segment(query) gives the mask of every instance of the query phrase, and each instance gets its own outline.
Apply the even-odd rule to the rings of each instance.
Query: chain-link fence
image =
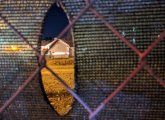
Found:
[[[46,65],[45,54],[49,51],[47,50],[44,55],[40,55],[40,50],[38,49],[36,39],[32,36],[38,36],[35,31],[41,30],[37,28],[33,28],[32,26],[38,26],[35,21],[39,20],[42,21],[44,13],[54,1],[24,1],[18,0],[12,1],[8,0],[6,1],[1,1],[0,11],[2,11],[0,18],[3,24],[3,28],[1,27],[1,63],[1,81],[0,114],[2,119],[59,119],[97,119],[119,119],[165,119],[165,93],[164,95],[165,81],[163,80],[165,76],[165,44],[164,40],[165,36],[165,17],[164,13],[165,9],[165,1],[140,1],[128,0],[124,1],[96,0],[84,0],[72,1],[63,0],[62,3],[67,12],[70,17],[70,23],[61,33],[57,38],[61,38],[64,34],[72,28],[74,32],[75,62],[75,79],[77,91],[72,89],[51,69]],[[41,105],[45,102],[40,102],[41,97],[35,97],[38,96],[42,96],[40,91],[38,82],[35,79],[43,68],[45,68],[54,75],[54,76],[78,102],[73,105],[73,109],[68,116],[61,117],[57,115],[53,115],[53,112],[45,105]],[[11,45],[19,45],[26,50],[21,53],[12,53],[8,46]],[[24,12],[28,9],[31,15]],[[55,44],[56,40],[50,47],[51,49]],[[38,14],[43,14],[40,16],[34,16]],[[14,8],[19,6],[21,8]],[[22,81],[24,77],[26,80]]]

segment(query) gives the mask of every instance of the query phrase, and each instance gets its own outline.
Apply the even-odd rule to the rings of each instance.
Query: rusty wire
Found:
[[[7,19],[0,14],[0,18],[13,30],[16,35],[20,37],[20,39],[24,41],[25,43],[31,47],[33,51],[35,51],[37,55],[39,58],[39,62],[41,66],[37,67],[33,73],[24,81],[10,98],[5,102],[3,106],[0,107],[0,113],[2,113],[15,99],[26,87],[36,76],[42,69],[43,68],[45,68],[53,74],[57,79],[66,89],[88,112],[89,114],[89,118],[90,120],[94,120],[97,114],[102,111],[102,110],[106,105],[106,104],[110,102],[110,100],[120,92],[128,83],[131,80],[137,75],[139,71],[144,68],[151,76],[157,80],[157,82],[165,88],[165,83],[161,77],[155,74],[155,73],[147,63],[146,59],[145,59],[148,55],[160,42],[160,41],[164,40],[165,36],[165,30],[152,42],[145,51],[142,52],[138,49],[132,44],[122,35],[120,33],[116,28],[114,28],[112,24],[108,22],[102,14],[101,14],[92,6],[94,2],[94,0],[93,1],[89,0],[85,0],[86,4],[86,6],[82,9],[74,20],[70,22],[70,24],[59,34],[57,38],[61,38],[69,29],[73,27],[76,22],[78,21],[81,16],[89,10],[100,20],[106,25],[109,30],[110,30],[123,42],[133,51],[138,55],[139,59],[139,63],[137,66],[119,86],[93,111],[92,110],[81,98],[81,97],[76,94],[64,81],[64,80],[59,77],[54,71],[47,66],[46,67],[45,55],[48,51],[47,49],[44,53],[44,55],[40,55],[38,49],[34,48],[32,44],[30,44],[28,40],[13,26],[9,23]],[[56,41],[49,47],[51,48],[55,45]]]

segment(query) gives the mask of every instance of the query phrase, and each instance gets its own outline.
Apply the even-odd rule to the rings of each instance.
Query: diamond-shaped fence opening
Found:
[[[77,91],[72,90],[62,79],[45,64],[45,55],[41,56],[37,47],[37,40],[44,15],[47,10],[55,1],[51,0],[47,1],[45,0],[41,1],[37,0],[26,1],[16,0],[15,1],[7,0],[0,3],[0,35],[1,51],[0,64],[1,68],[0,87],[0,117],[5,120],[12,119],[87,119],[98,119],[102,120],[115,119],[164,119],[165,103],[165,99],[164,62],[165,44],[164,40],[165,34],[165,1],[140,1],[128,0],[124,1],[96,0],[92,1],[88,0],[71,1],[63,0],[61,1],[68,13],[72,18],[71,22],[57,38],[61,38],[72,27],[74,32],[75,56],[75,71]],[[64,85],[67,90],[76,100],[71,111],[65,116],[58,116],[48,105],[43,98],[41,90],[37,79],[42,68],[45,68],[49,71]],[[25,49],[20,52],[13,52],[8,48],[15,45],[20,46]],[[53,47],[55,43],[50,46]]]

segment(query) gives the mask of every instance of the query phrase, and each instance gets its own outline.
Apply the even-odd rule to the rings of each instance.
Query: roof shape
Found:
[[[57,42],[61,42],[67,46],[68,47],[69,47],[71,46],[61,39],[55,38],[54,38],[54,40],[48,44],[44,46],[49,48],[52,44],[53,44]]]

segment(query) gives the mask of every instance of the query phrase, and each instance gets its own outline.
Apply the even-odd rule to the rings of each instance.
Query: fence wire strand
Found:
[[[11,26],[11,22],[10,24],[7,19],[0,14],[0,17],[4,22],[6,24],[10,27],[11,31],[12,29],[14,33],[23,41],[34,51],[35,51],[38,57],[40,56],[40,52],[38,50],[38,48],[37,50],[34,46],[33,48],[33,45],[29,43],[29,41],[20,33],[22,32],[19,32],[12,24]]]

